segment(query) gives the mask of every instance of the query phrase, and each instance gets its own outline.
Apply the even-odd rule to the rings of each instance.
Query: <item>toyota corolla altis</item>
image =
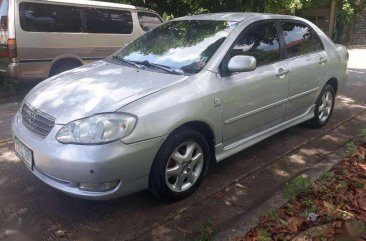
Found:
[[[291,16],[245,13],[219,13],[184,17],[170,21],[154,29],[106,59],[52,77],[38,84],[25,98],[12,123],[12,129],[16,152],[33,174],[46,183],[68,194],[89,199],[109,199],[146,189],[165,199],[179,200],[193,193],[199,185],[210,164],[221,161],[270,136],[292,126],[305,122],[317,128],[324,126],[332,115],[336,95],[346,84],[348,53],[344,46],[334,44],[318,27],[306,20]]]

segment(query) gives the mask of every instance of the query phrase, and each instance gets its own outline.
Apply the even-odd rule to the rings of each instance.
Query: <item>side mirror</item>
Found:
[[[256,61],[255,57],[242,55],[238,55],[233,57],[229,60],[228,66],[228,70],[231,72],[247,72],[252,71],[256,69]]]

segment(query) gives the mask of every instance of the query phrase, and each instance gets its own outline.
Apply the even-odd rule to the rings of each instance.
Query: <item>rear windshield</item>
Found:
[[[7,30],[8,10],[8,0],[0,0],[0,30]]]
[[[20,23],[22,30],[30,32],[50,32],[89,33],[120,34],[130,34],[133,30],[133,26],[132,15],[130,11],[83,7],[38,3],[24,2],[20,4]]]
[[[143,31],[148,31],[158,26],[163,23],[162,19],[156,14],[147,12],[138,12],[138,17],[140,25]]]

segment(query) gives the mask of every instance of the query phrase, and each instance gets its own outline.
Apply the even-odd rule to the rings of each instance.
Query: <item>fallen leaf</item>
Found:
[[[297,233],[298,229],[302,224],[304,222],[304,218],[300,217],[291,217],[290,219],[289,217],[288,224],[288,229],[294,233]]]

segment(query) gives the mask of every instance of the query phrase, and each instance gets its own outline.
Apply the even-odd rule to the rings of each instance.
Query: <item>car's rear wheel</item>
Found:
[[[327,84],[323,89],[316,103],[315,110],[315,114],[314,118],[309,121],[308,124],[312,127],[316,128],[320,128],[326,125],[328,122],[333,112],[335,101],[335,91],[333,87],[331,85]]]
[[[150,190],[155,194],[161,198],[174,201],[182,199],[192,194],[197,189],[201,182],[203,176],[207,170],[210,156],[208,144],[204,136],[200,133],[191,129],[183,128],[170,135],[160,149],[154,161],[150,174]]]

